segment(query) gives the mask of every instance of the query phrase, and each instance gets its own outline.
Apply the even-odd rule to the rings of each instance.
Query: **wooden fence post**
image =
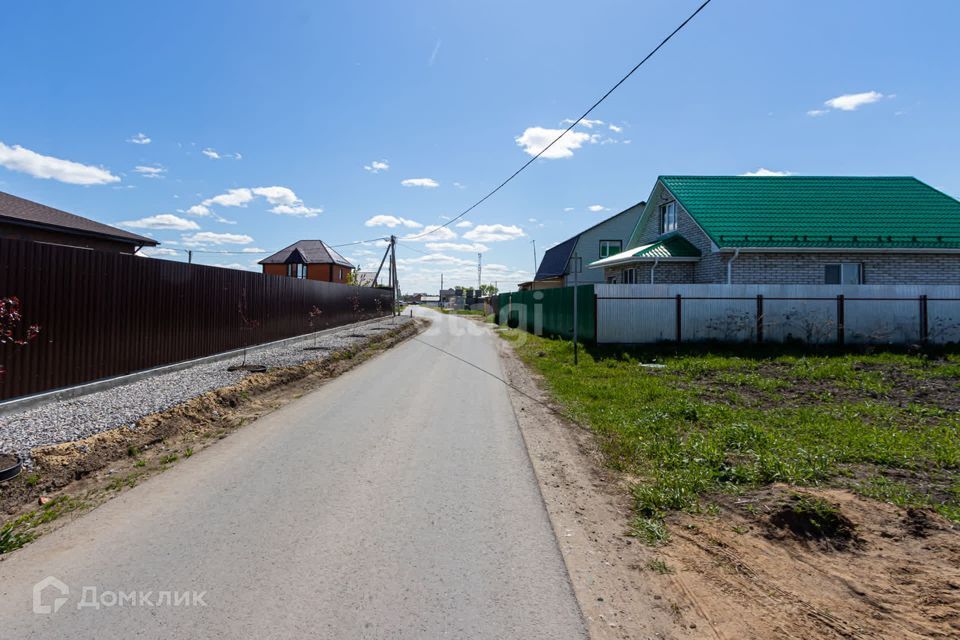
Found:
[[[924,294],[920,296],[919,300],[920,310],[920,341],[923,346],[927,346],[929,337],[928,314],[928,296]]]
[[[758,293],[756,303],[756,339],[758,344],[762,343],[764,339],[763,307],[763,295]]]
[[[837,295],[837,344],[841,346],[845,345],[845,322],[844,295]]]
[[[676,323],[675,322],[676,338],[676,343],[679,345],[682,339],[682,298],[680,293],[676,295],[675,309]]]

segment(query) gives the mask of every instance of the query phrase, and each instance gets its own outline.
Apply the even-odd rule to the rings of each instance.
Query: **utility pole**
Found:
[[[441,278],[440,289],[438,299],[438,308],[441,309],[443,308],[443,301],[442,294],[444,286],[443,284],[443,280],[444,276],[441,272]]]
[[[536,251],[535,238],[534,240],[530,240],[533,246],[534,268],[533,273],[535,279],[535,275],[538,269],[538,264]]]
[[[188,264],[192,264],[192,250],[187,250],[188,256]]]
[[[573,335],[574,357],[574,364],[578,365],[578,274],[582,267],[582,262],[580,257],[575,252],[571,258],[571,265],[574,277],[573,298]]]
[[[482,262],[481,264],[482,257],[482,253],[478,252],[478,295],[482,286]]]
[[[399,289],[397,279],[397,272],[395,251],[396,243],[396,239],[395,235],[390,235],[391,255],[391,279],[393,290],[393,315],[399,315],[398,299],[399,295]]]

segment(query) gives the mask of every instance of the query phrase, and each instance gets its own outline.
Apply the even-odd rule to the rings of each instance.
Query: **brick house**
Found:
[[[694,176],[659,176],[625,251],[591,263],[590,269],[604,272],[606,282],[687,284],[696,283],[771,284],[960,284],[960,202],[912,177]]]
[[[341,255],[321,240],[301,240],[260,261],[264,274],[284,276],[337,283],[346,284],[350,273],[355,267]]]
[[[119,253],[134,254],[143,247],[159,245],[157,241],[79,216],[0,191],[0,238],[5,238]]]

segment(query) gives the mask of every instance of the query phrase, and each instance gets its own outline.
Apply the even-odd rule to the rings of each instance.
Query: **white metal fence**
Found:
[[[738,342],[780,342],[796,340],[814,344],[899,344],[960,342],[960,286],[932,285],[648,285],[599,284],[594,286],[597,299],[597,343],[642,343],[716,340]]]

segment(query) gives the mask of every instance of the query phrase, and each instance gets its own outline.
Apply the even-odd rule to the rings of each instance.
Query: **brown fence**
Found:
[[[320,282],[21,241],[0,239],[0,297],[17,296],[21,301],[23,317],[22,330],[34,322],[42,327],[38,337],[25,346],[0,345],[0,363],[8,370],[0,385],[0,400],[68,386],[289,337],[387,314],[393,308],[391,291]],[[310,316],[314,307],[322,313]]]

